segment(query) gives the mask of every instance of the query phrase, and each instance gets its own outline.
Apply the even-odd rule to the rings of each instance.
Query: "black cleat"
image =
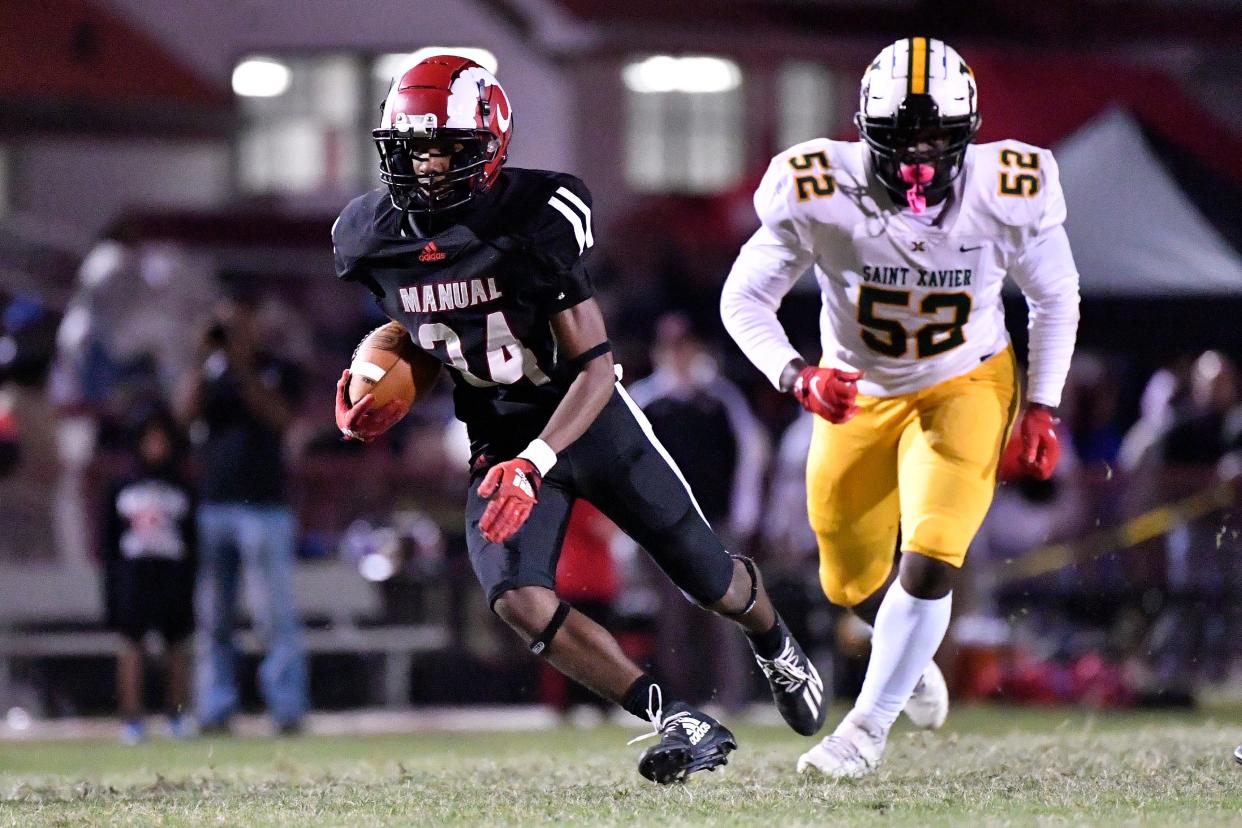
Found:
[[[814,666],[793,637],[786,633],[781,653],[772,659],[766,659],[756,654],[756,660],[769,682],[776,706],[787,724],[796,732],[804,736],[812,736],[822,728],[826,719],[827,708],[824,697],[823,682]]]
[[[659,735],[660,743],[646,749],[639,759],[639,772],[643,777],[660,784],[683,782],[692,773],[705,770],[711,771],[728,763],[727,755],[737,748],[736,739],[730,731],[714,719],[680,702],[674,702],[667,711],[655,710],[652,720],[656,730],[630,742]]]

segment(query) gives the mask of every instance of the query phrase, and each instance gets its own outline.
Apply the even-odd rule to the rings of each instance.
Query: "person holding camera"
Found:
[[[292,579],[296,536],[295,515],[287,503],[283,435],[292,420],[299,380],[295,367],[260,348],[255,333],[256,297],[243,294],[228,298],[205,333],[195,365],[180,388],[178,412],[188,421],[196,421],[201,476],[199,601],[201,629],[205,632],[205,646],[200,655],[199,722],[202,733],[224,733],[239,703],[236,673],[238,654],[234,633],[240,570],[245,569],[252,615],[267,650],[259,669],[259,689],[280,734],[299,732],[308,704],[308,672],[301,625],[294,603]]]

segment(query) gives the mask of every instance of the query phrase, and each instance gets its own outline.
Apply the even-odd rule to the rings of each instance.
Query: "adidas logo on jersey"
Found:
[[[423,248],[418,257],[420,261],[424,262],[439,261],[443,260],[447,257],[447,253],[440,250],[434,241],[431,241]]]

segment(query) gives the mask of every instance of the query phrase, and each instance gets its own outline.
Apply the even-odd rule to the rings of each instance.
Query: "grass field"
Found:
[[[640,746],[625,747],[626,738],[640,732],[611,727],[512,733],[445,733],[361,737],[313,736],[284,740],[210,739],[181,743],[155,741],[133,749],[101,741],[0,743],[0,824],[405,825],[567,823],[625,825],[952,825],[1061,824],[1242,825],[1242,768],[1232,760],[1232,749],[1242,738],[1242,715],[1104,714],[977,708],[958,710],[939,734],[916,733],[898,725],[880,773],[861,781],[830,783],[796,776],[792,763],[810,741],[773,727],[738,727],[740,749],[729,767],[678,786],[659,788],[638,777],[634,762]]]

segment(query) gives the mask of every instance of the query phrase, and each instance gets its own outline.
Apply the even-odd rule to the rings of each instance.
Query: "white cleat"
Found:
[[[873,772],[879,764],[886,744],[887,734],[861,713],[851,711],[833,733],[801,756],[797,763],[797,772],[801,774],[811,772],[835,779],[846,778],[858,778]]]
[[[946,681],[940,669],[933,660],[926,668],[903,711],[916,727],[935,730],[941,727],[946,719],[949,707],[949,697]]]

